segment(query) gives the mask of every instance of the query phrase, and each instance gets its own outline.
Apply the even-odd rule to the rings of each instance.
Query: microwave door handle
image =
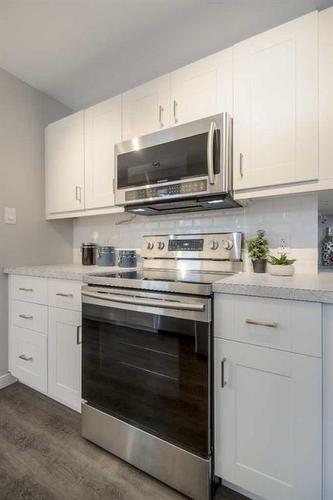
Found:
[[[216,128],[216,124],[213,120],[210,124],[210,127],[208,135],[207,144],[207,156],[208,178],[209,182],[211,185],[215,184],[214,169],[214,135]]]
[[[195,311],[205,311],[205,304],[191,303],[186,303],[175,301],[170,301],[158,299],[154,299],[150,298],[148,299],[137,297],[124,296],[108,294],[103,294],[83,291],[81,295],[94,298],[101,300],[111,301],[121,303],[163,308],[168,309],[182,310]]]

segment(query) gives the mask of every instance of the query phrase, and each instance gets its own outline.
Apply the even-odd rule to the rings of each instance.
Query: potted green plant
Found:
[[[271,275],[282,276],[293,276],[295,269],[293,265],[296,259],[289,259],[285,253],[283,253],[277,257],[272,255],[269,259],[270,266],[269,271]]]
[[[249,255],[252,261],[254,273],[265,273],[266,271],[267,257],[269,253],[269,244],[265,234],[265,230],[258,230],[256,236],[249,239],[246,242]]]

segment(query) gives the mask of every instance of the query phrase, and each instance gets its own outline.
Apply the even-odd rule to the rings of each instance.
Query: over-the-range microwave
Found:
[[[115,145],[115,163],[116,167],[115,184],[115,204],[124,206],[126,210],[143,215],[157,215],[165,213],[183,212],[240,206],[232,199],[232,119],[228,113],[220,114],[163,130]]]

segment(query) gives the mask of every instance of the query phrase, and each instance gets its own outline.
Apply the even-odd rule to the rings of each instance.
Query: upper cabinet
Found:
[[[332,7],[319,13],[319,150],[320,172],[320,179],[324,182],[328,179],[333,179],[332,159],[333,155],[333,143],[332,139],[333,121],[333,101],[332,97],[333,81],[333,9]]]
[[[331,98],[333,83],[333,7],[320,12],[313,12],[165,75],[50,125],[46,129],[46,218],[76,217],[83,215],[122,211],[122,207],[115,207],[113,182],[115,170],[114,145],[116,143],[223,112],[232,114],[234,123],[233,178],[236,200],[333,188],[333,170],[330,163],[333,153],[332,129],[333,125],[333,102]]]
[[[181,68],[171,74],[171,125],[176,125],[202,118],[226,111],[232,113],[232,49],[227,49],[200,60],[194,63]]]
[[[85,209],[91,209],[105,207],[109,207],[114,205],[114,187],[113,187],[115,163],[114,162],[114,145],[121,140],[121,96],[117,96],[85,110],[85,202]]]
[[[60,214],[64,212],[70,212],[82,210],[84,205],[84,112],[81,111],[49,125],[46,129],[45,134],[45,149],[46,189],[46,208],[47,216],[51,217],[56,214]]]
[[[123,94],[123,112],[122,116],[123,122],[122,134],[124,140],[154,132],[170,126],[170,76],[166,75],[162,77],[148,82]]]
[[[95,106],[71,115],[48,126],[45,133],[46,148],[46,215],[47,219],[73,217],[93,214],[106,213],[124,211],[121,207],[114,207],[114,144],[121,141],[121,96],[117,96]]]
[[[318,179],[318,13],[314,12],[242,42],[234,47],[234,188],[238,190],[313,180]]]
[[[232,112],[232,49],[228,49],[202,59],[155,80],[150,81],[123,94],[123,140],[154,132],[159,130],[216,114],[225,111]]]

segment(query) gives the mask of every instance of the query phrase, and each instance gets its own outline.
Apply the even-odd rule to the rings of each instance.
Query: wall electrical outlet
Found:
[[[16,208],[13,208],[5,207],[4,212],[4,222],[7,224],[16,224]]]
[[[285,254],[289,254],[290,252],[290,235],[286,233],[284,234],[280,234],[278,237],[278,247],[277,252],[280,254],[284,253]]]

